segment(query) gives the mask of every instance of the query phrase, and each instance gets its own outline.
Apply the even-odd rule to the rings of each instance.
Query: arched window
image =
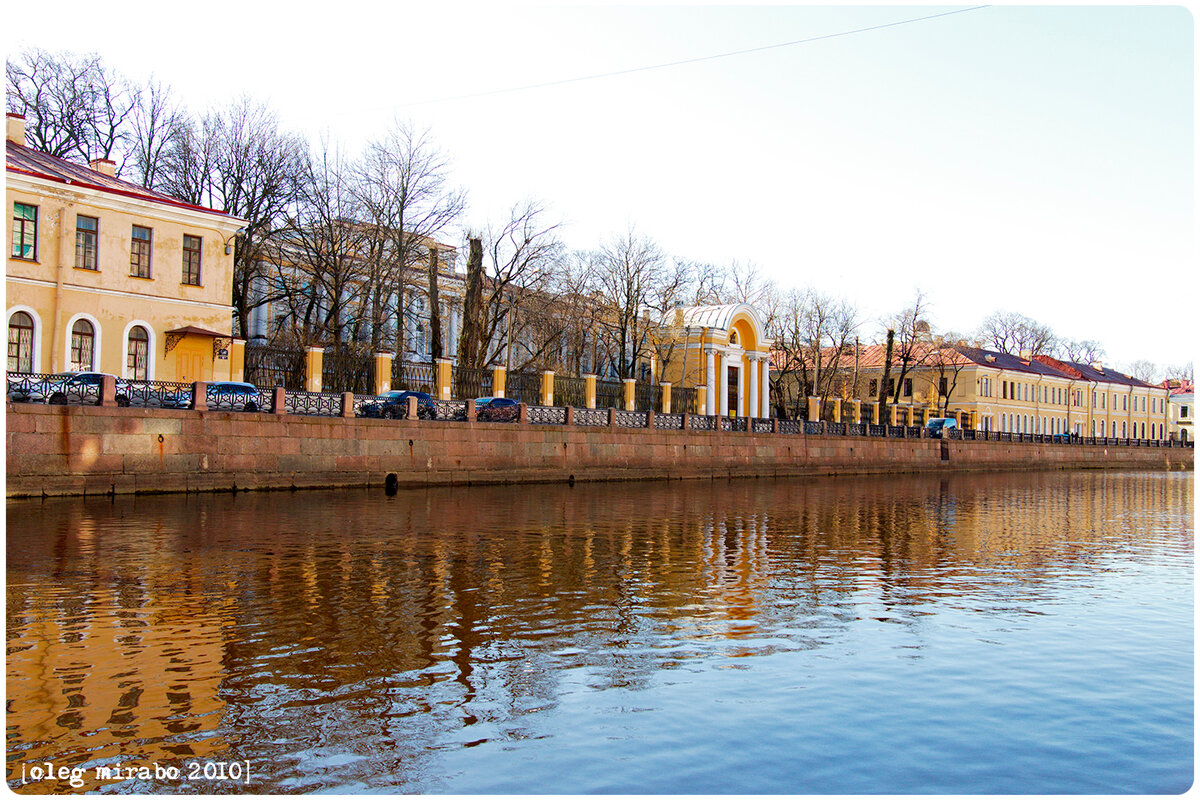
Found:
[[[78,319],[72,327],[70,356],[71,360],[70,370],[91,371],[94,365],[93,355],[94,329],[90,322],[84,319]]]
[[[134,380],[148,380],[149,335],[145,328],[139,326],[135,326],[129,330],[127,349],[127,376]]]
[[[33,343],[34,329],[33,320],[27,312],[15,312],[10,319],[8,333],[8,356],[7,371],[11,373],[33,373]]]

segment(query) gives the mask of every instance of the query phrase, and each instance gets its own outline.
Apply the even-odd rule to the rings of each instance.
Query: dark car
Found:
[[[209,409],[232,410],[254,412],[260,410],[260,394],[257,387],[250,383],[229,381],[209,382],[207,386],[206,403]]]
[[[434,419],[436,415],[436,407],[433,399],[428,393],[406,390],[393,390],[382,394],[376,397],[374,402],[364,404],[359,411],[360,415],[365,417],[400,418],[405,418],[407,413],[407,402],[409,397],[415,397],[417,401],[417,419]]]
[[[509,398],[493,397],[475,399],[477,421],[512,422],[518,420],[518,401]]]
[[[930,438],[943,438],[943,430],[950,430],[958,427],[957,422],[954,418],[934,418],[927,421],[925,426],[927,434]]]
[[[57,405],[64,405],[70,403],[86,403],[95,404],[99,402],[101,381],[108,373],[84,371],[75,371],[54,374],[39,380],[30,380],[24,379],[19,382],[9,381],[8,399],[13,402],[47,403]]]

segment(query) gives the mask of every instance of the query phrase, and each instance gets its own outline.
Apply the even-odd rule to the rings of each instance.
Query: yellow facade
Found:
[[[960,350],[944,347],[938,357],[922,353],[923,364],[905,374],[912,387],[901,384],[900,404],[922,409],[931,416],[942,412],[941,382],[945,379],[948,398],[947,411],[972,413],[975,426],[981,429],[1010,432],[1153,439],[1166,439],[1168,418],[1166,390],[1096,364],[1071,364],[1053,359],[1022,357],[967,348]],[[882,367],[869,362],[861,368],[857,398],[877,403]],[[898,379],[898,367],[893,363],[891,379]],[[845,358],[840,368],[846,370]]]
[[[770,384],[770,341],[766,338],[762,320],[754,308],[744,303],[724,306],[706,306],[678,309],[660,328],[659,337],[670,344],[656,348],[661,360],[658,379],[675,387],[704,387],[704,391],[698,399],[697,408],[710,415],[766,418],[770,416],[769,388]]]
[[[104,171],[88,169],[29,150],[14,139],[23,139],[23,127],[10,118],[5,202],[11,219],[10,245],[6,253],[6,309],[10,332],[9,371],[14,371],[14,347],[21,348],[20,371],[55,372],[76,368],[112,373],[120,377],[175,381],[230,379],[242,367],[230,358],[233,257],[225,251],[242,222],[234,217],[173,201],[117,180]],[[14,321],[21,325],[32,322],[32,347],[15,342]],[[90,359],[72,332],[91,328]],[[136,367],[130,350],[145,354]],[[23,218],[34,208],[33,227]],[[148,237],[147,244],[132,241],[135,235]],[[28,168],[32,162],[46,167],[40,171]],[[34,247],[28,247],[31,226]]]

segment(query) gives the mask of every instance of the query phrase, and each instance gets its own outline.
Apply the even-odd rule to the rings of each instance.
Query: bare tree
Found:
[[[434,144],[428,131],[397,121],[383,136],[370,142],[357,169],[356,190],[374,234],[386,241],[386,246],[377,250],[391,267],[387,274],[378,277],[388,281],[384,290],[394,299],[396,327],[395,354],[400,359],[406,351],[404,336],[406,322],[413,314],[407,306],[407,287],[420,285],[425,271],[420,268],[428,257],[428,249],[460,215],[465,205],[465,192],[448,186],[449,160]],[[382,328],[381,312],[377,321]]]
[[[1128,368],[1128,374],[1132,377],[1143,382],[1152,384],[1161,382],[1160,371],[1155,363],[1144,359],[1140,359],[1131,363]]]
[[[163,189],[162,183],[171,148],[177,146],[177,139],[186,132],[187,121],[186,114],[174,101],[169,87],[151,80],[140,93],[131,118],[132,126],[126,162],[127,171],[131,171],[133,180],[146,188],[156,190]]]
[[[888,332],[894,332],[894,348],[888,359],[889,368],[893,358],[899,362],[900,369],[896,381],[892,399],[892,403],[899,403],[905,378],[915,368],[921,365],[931,352],[930,344],[931,338],[929,323],[923,318],[929,313],[928,302],[923,292],[918,290],[911,305],[902,311],[887,324]]]
[[[98,158],[117,160],[128,132],[126,122],[138,104],[139,89],[103,64],[98,54],[80,56],[66,52],[54,53],[34,47],[6,62],[6,103],[8,111],[23,114],[26,118],[26,138],[35,149],[63,158],[75,156],[86,162]]]
[[[840,369],[843,359],[854,352],[855,333],[860,324],[857,311],[849,302],[811,290],[802,291],[792,290],[779,302],[778,321],[767,328],[775,339],[776,362],[774,366],[778,376],[771,385],[784,399],[784,406],[791,401],[795,417],[803,417],[807,397],[820,397],[824,409],[844,378]]]
[[[1059,339],[1053,355],[1066,362],[1089,363],[1103,359],[1105,351],[1099,342],[1092,340],[1081,340]]]
[[[997,311],[985,319],[978,332],[979,337],[997,351],[1018,355],[1026,351],[1034,355],[1050,354],[1055,351],[1058,341],[1056,336],[1049,327],[1017,313]]]

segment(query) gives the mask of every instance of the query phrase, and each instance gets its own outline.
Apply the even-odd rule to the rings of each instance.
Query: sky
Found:
[[[193,112],[220,106],[243,94],[269,103],[285,127],[356,153],[397,119],[429,130],[470,200],[463,226],[479,229],[528,198],[545,204],[570,248],[592,248],[633,228],[670,254],[714,265],[747,264],[785,290],[810,288],[854,303],[863,318],[862,340],[878,339],[885,320],[924,293],[933,330],[972,335],[995,310],[1023,313],[1068,338],[1100,340],[1112,365],[1146,359],[1161,366],[1193,360],[1197,342],[1194,87],[1194,20],[1187,8],[1166,6],[877,6],[512,3],[233,3],[216,0],[171,16],[160,3],[110,2],[99,6],[63,0],[51,25],[34,3],[5,10],[9,53],[30,46],[101,54],[106,64],[134,78],[163,80]]]

